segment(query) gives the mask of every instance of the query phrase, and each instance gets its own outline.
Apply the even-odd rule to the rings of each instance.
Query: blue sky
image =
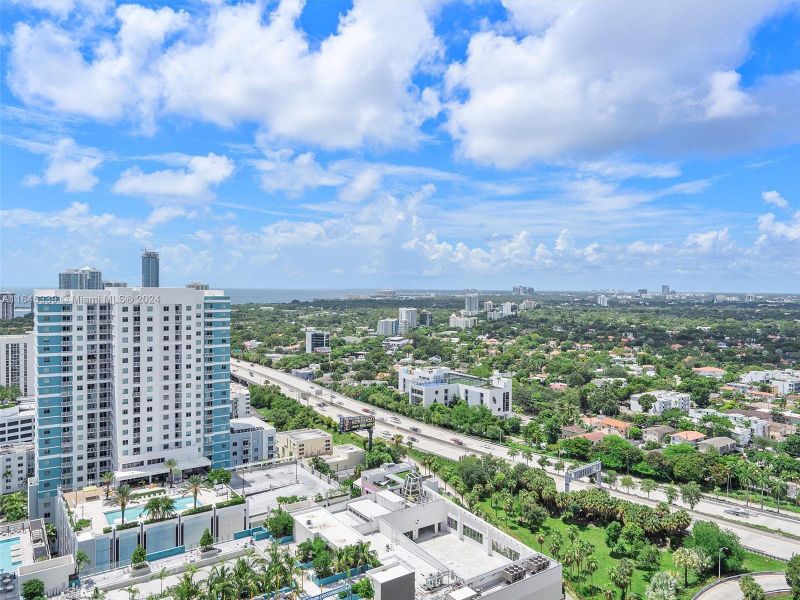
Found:
[[[560,2],[506,1],[254,2],[197,1],[117,4],[103,0],[16,0],[4,6],[2,84],[2,255],[1,286],[52,285],[60,268],[96,265],[109,278],[139,284],[139,254],[143,246],[160,250],[164,285],[200,280],[222,287],[321,288],[353,287],[500,288],[520,283],[543,289],[656,288],[665,283],[682,290],[800,292],[800,4],[796,2]]]

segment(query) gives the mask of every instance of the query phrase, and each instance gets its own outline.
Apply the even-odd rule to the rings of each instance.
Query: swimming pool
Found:
[[[0,573],[10,573],[15,571],[16,567],[22,563],[21,559],[12,560],[12,550],[15,546],[19,546],[20,538],[18,537],[0,540]]]
[[[131,522],[139,519],[145,509],[145,505],[139,505],[137,506],[130,506],[126,508],[125,515],[125,522]],[[175,498],[175,509],[177,513],[194,507],[194,501],[192,496]],[[107,521],[111,525],[117,524],[121,523],[123,513],[119,510],[104,513]],[[198,500],[197,505],[198,507],[203,504]]]

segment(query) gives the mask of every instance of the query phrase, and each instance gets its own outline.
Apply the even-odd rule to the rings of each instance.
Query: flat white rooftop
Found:
[[[246,416],[248,417],[234,418],[230,419],[230,428],[235,431],[242,430],[257,429],[272,430],[276,429],[273,426],[261,419],[255,416]]]
[[[457,575],[464,579],[469,579],[501,567],[513,561],[496,552],[489,556],[481,544],[469,538],[459,539],[457,534],[446,532],[447,533],[421,535],[416,544],[437,560],[446,565]]]
[[[302,429],[300,430],[281,432],[281,434],[295,440],[300,441],[315,439],[331,435],[319,429]]]
[[[390,513],[392,511],[384,507],[369,499],[363,499],[350,502],[348,506],[354,510],[360,515],[369,520],[375,519],[377,517]]]
[[[322,508],[309,511],[295,516],[311,532],[317,534],[328,542],[332,546],[339,549],[365,540],[359,533],[336,518],[333,514]]]
[[[379,582],[386,582],[410,573],[413,573],[413,571],[401,565],[397,564],[388,568],[371,574],[374,579]]]

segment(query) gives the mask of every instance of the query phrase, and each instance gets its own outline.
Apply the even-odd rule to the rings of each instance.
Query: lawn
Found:
[[[595,547],[594,555],[600,568],[594,574],[592,578],[576,573],[572,574],[565,568],[564,575],[572,590],[581,598],[600,597],[599,589],[610,587],[619,593],[609,579],[609,571],[621,561],[611,556],[610,550],[605,543],[605,528],[590,525],[579,525],[581,537]],[[517,539],[534,549],[541,550],[537,538],[540,532],[533,532],[515,523],[513,518],[506,522],[504,512],[499,509],[495,512],[487,499],[480,503],[486,513],[494,524]],[[630,593],[635,594],[640,598],[644,598],[649,579],[654,572],[666,570],[677,571],[672,562],[672,552],[662,550],[659,567],[651,571],[645,571],[635,568],[632,579]],[[744,567],[746,572],[770,570],[780,570],[786,567],[784,563],[748,552]],[[548,548],[554,531],[561,532],[565,544],[568,544],[567,534],[569,527],[562,519],[549,517],[540,531],[546,536],[542,547],[545,554],[549,553]],[[690,574],[689,587],[681,591],[679,598],[687,599],[692,597],[699,588],[712,581],[714,577],[703,577],[699,579]],[[593,595],[591,588],[592,583],[595,589]]]

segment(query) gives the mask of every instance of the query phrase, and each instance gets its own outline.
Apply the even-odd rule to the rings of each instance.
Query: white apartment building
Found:
[[[397,332],[399,335],[403,335],[417,328],[418,322],[418,312],[416,308],[399,308],[398,328]]]
[[[453,313],[449,319],[449,326],[454,328],[463,329],[471,329],[477,325],[477,317],[455,315],[457,314]]]
[[[330,352],[330,332],[314,330],[306,330],[305,345],[306,353],[325,353]]]
[[[32,442],[9,445],[0,445],[0,495],[26,490],[29,478],[33,477],[35,472],[35,446]]]
[[[230,419],[231,445],[231,467],[271,459],[275,456],[276,444],[276,428],[256,416]]]
[[[0,336],[0,385],[7,387],[15,386],[19,388],[22,397],[31,397],[35,395],[36,370],[35,351],[34,347],[35,337],[34,332],[24,334]]]
[[[0,446],[30,442],[34,441],[35,429],[36,410],[34,401],[28,401],[5,408],[0,408]]]
[[[36,328],[37,389],[36,441],[38,454],[35,485],[29,488],[31,509],[39,517],[52,518],[58,488],[75,489],[98,483],[101,473],[113,471],[117,482],[146,480],[167,475],[165,459],[176,458],[180,471],[230,466],[230,300],[222,291],[181,288],[111,288],[103,290],[36,290],[34,309]]]
[[[608,305],[608,297],[602,294],[597,297],[597,304],[602,307],[607,307]]]
[[[465,297],[465,310],[466,314],[471,315],[477,314],[479,311],[479,294],[467,294]]]
[[[510,378],[497,374],[487,379],[453,371],[446,367],[426,368],[401,367],[398,377],[398,390],[408,395],[411,404],[421,404],[426,407],[436,403],[448,405],[460,398],[471,406],[484,405],[496,416],[505,417],[511,414],[512,406],[512,384]]]
[[[787,369],[785,370],[771,370],[753,371],[746,373],[740,378],[743,383],[767,384],[772,389],[774,393],[779,395],[800,394],[800,370]]]
[[[383,336],[393,336],[397,335],[399,328],[399,320],[394,318],[389,318],[385,319],[380,319],[377,324],[377,334]]]
[[[485,301],[483,304],[483,311],[487,313],[492,312],[494,309],[494,303],[491,301]]]
[[[630,399],[630,407],[631,411],[640,413],[644,411],[639,402],[640,397],[648,393],[656,398],[656,399],[649,411],[649,414],[660,415],[667,410],[673,409],[677,409],[688,412],[691,405],[691,394],[668,390],[657,390],[632,395]]]
[[[504,302],[501,306],[501,311],[502,317],[509,317],[513,316],[516,312],[516,304],[509,302]]]
[[[248,387],[238,383],[231,383],[230,389],[231,403],[231,419],[247,417],[251,415],[251,399]]]
[[[6,408],[0,409],[0,494],[10,493],[27,489],[28,478],[32,477],[35,472],[35,447],[33,443],[35,435],[35,421],[36,411],[34,402],[26,402]]]

